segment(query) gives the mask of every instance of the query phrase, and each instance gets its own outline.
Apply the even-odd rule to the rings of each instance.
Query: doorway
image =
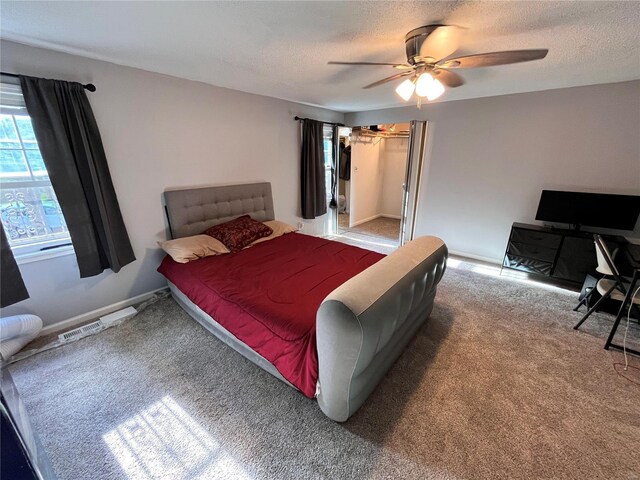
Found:
[[[337,214],[335,229],[341,236],[394,248],[412,238],[415,220],[419,180],[426,136],[426,122],[407,122],[356,127],[342,127],[338,129],[337,176],[336,188]]]

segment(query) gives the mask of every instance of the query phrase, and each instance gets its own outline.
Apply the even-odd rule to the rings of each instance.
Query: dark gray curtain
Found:
[[[5,307],[29,298],[29,296],[5,233],[4,228],[0,225],[0,259],[1,263],[0,268],[0,282],[1,286],[0,291],[0,307]]]
[[[115,273],[135,259],[116,196],[97,124],[82,85],[78,83],[19,76],[27,109],[32,121],[34,130],[52,185],[62,209],[76,255],[81,277],[95,276],[110,267]]]
[[[326,213],[327,209],[324,164],[323,131],[323,122],[309,119],[303,119],[302,124],[301,178],[301,201],[302,217],[305,219],[313,219]]]

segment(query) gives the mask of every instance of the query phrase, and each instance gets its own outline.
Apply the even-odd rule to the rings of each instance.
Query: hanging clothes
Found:
[[[339,175],[340,179],[347,181],[351,180],[350,179],[351,167],[351,146],[346,146],[344,142],[341,140],[339,150],[340,160],[339,171],[340,169]]]

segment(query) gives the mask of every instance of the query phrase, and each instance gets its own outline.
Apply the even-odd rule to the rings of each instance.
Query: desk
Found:
[[[621,320],[625,317],[625,307],[628,303],[630,308],[632,308],[633,295],[638,287],[640,280],[640,265],[635,265],[634,271],[631,283],[628,288],[627,293],[621,305],[608,338],[605,345],[604,349],[614,348],[620,350],[625,350],[629,353],[640,356],[640,351],[628,348],[624,349],[623,346],[612,343]]]

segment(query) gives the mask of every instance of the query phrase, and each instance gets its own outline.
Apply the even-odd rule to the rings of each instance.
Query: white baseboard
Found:
[[[381,214],[378,214],[374,215],[358,221],[354,223],[349,226],[350,228],[367,222],[374,220],[382,216]]]
[[[398,215],[380,213],[358,221],[351,225],[349,227],[353,227],[382,217],[400,220],[402,216]]]
[[[468,253],[454,250],[449,250],[450,254],[475,260],[477,260],[496,265],[501,265],[501,261],[497,259]]]
[[[103,316],[132,305],[146,301],[156,293],[167,289],[169,287],[162,287],[112,304],[53,324],[45,326],[41,331],[39,336],[43,336],[63,330],[69,329],[81,323],[96,319]]]

